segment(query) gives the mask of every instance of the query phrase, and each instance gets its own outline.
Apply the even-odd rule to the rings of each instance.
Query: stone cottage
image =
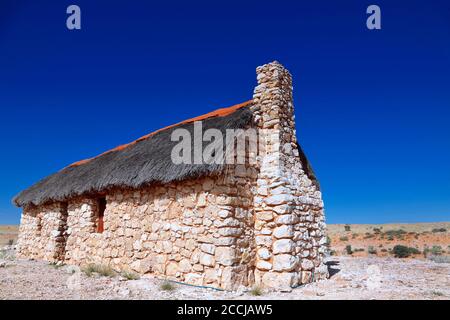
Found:
[[[256,68],[257,82],[251,101],[212,112],[154,132],[131,143],[106,152],[96,157],[75,163],[44,179],[17,195],[12,202],[23,208],[18,245],[18,257],[40,259],[52,262],[63,261],[68,264],[84,265],[92,263],[110,266],[118,271],[126,270],[187,283],[229,289],[254,285],[277,289],[295,286],[327,277],[327,269],[323,262],[326,241],[323,205],[319,185],[297,140],[295,128],[291,75],[280,63],[274,62]],[[174,130],[182,128],[192,133],[197,122],[202,122],[203,130],[214,128],[221,131],[254,128],[270,134],[261,135],[266,144],[259,146],[256,162],[239,164],[175,164],[171,159],[171,153],[177,142],[171,138]]]

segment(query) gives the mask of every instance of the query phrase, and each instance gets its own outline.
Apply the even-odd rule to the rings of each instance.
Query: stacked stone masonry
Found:
[[[268,131],[267,141],[276,141],[259,151],[257,165],[238,165],[222,174],[163,185],[152,186],[136,190],[118,189],[112,190],[101,196],[106,198],[106,209],[104,213],[104,232],[97,232],[99,206],[98,197],[79,197],[36,207],[26,206],[22,215],[18,245],[19,256],[50,261],[63,261],[68,264],[85,265],[92,263],[110,266],[118,271],[126,270],[184,282],[195,285],[205,285],[229,290],[256,285],[276,289],[291,287],[328,277],[327,269],[323,262],[326,241],[322,194],[304,171],[298,150],[293,107],[291,75],[277,61],[257,68],[258,85],[254,91],[252,109],[256,126]]]

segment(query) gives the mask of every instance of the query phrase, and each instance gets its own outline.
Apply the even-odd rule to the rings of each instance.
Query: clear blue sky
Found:
[[[299,139],[322,185],[328,223],[369,223],[431,221],[450,221],[450,1],[443,1],[235,1],[173,1],[163,4],[150,1],[43,1],[0,0],[0,135],[3,149],[0,159],[0,224],[19,222],[20,210],[11,205],[11,198],[23,188],[77,160],[93,156],[159,128],[215,109],[250,99],[255,82],[255,67],[273,60],[282,62],[294,76],[296,114]],[[82,31],[70,31],[65,28],[66,9],[69,4],[78,4],[82,11]],[[382,14],[382,30],[370,31],[365,27],[366,9],[369,4],[379,4]]]

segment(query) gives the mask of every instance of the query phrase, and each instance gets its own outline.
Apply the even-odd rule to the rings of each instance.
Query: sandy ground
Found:
[[[332,275],[330,279],[298,287],[289,292],[265,292],[260,296],[253,296],[249,291],[227,292],[176,284],[172,291],[161,290],[162,280],[151,277],[144,277],[138,280],[127,280],[119,276],[109,277],[96,275],[89,277],[72,266],[56,267],[40,261],[10,260],[4,257],[0,262],[0,299],[200,299],[204,300],[217,299],[353,299],[450,299],[450,263],[436,263],[428,260],[373,257],[330,257],[327,262]]]

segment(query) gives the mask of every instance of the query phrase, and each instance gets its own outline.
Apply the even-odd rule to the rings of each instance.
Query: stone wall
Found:
[[[151,273],[158,276],[197,285],[206,285],[228,289],[235,289],[240,286],[249,286],[253,284],[254,246],[252,196],[252,185],[257,173],[255,169],[238,166],[233,172],[215,177],[205,178],[138,190],[116,190],[106,195],[107,204],[104,216],[104,232],[96,233],[96,224],[98,217],[97,199],[85,198],[74,199],[68,202],[67,241],[65,249],[65,263],[81,265],[94,264],[108,265],[118,271],[124,270],[137,272],[142,274]],[[45,206],[38,209],[24,210],[19,245],[19,251],[22,256],[33,257],[48,260],[48,256],[41,253],[51,252],[50,248],[44,249],[44,241],[53,242],[52,237],[55,226],[48,224],[40,237],[36,231],[36,212],[41,215],[45,221],[59,221],[50,206]]]
[[[52,262],[58,261],[64,259],[64,251],[65,245],[64,230],[66,229],[67,211],[67,205],[64,203],[55,203],[48,205],[24,209],[20,224],[18,242],[19,248],[18,256],[37,259],[41,259]]]

